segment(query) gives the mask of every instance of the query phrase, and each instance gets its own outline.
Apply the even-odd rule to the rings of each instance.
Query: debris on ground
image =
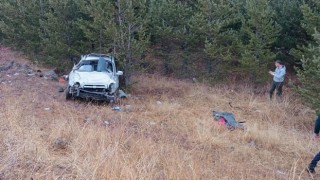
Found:
[[[64,88],[62,87],[58,87],[58,92],[64,92]]]
[[[213,116],[215,121],[217,121],[219,125],[222,125],[228,127],[230,129],[234,129],[238,128],[240,129],[244,129],[243,122],[237,122],[233,114],[229,112],[219,112],[213,111]]]
[[[2,71],[6,71],[12,68],[14,63],[14,61],[11,61],[10,63],[2,65],[1,67],[0,65],[0,73]]]
[[[51,109],[49,108],[44,108],[45,111],[49,111]]]
[[[45,79],[52,80],[58,80],[58,75],[56,74],[54,70],[49,70],[45,72],[44,71],[43,75]]]
[[[16,68],[18,71],[28,75],[34,75],[34,71],[29,65],[25,64],[22,65],[18,63],[15,63]]]
[[[192,78],[192,82],[194,83],[198,83],[198,80],[196,78]]]
[[[132,112],[132,106],[130,105],[125,105],[125,112]]]
[[[253,148],[257,147],[256,142],[253,140],[252,140],[247,144],[251,147],[255,147]]]
[[[66,75],[62,76],[60,76],[58,80],[59,83],[62,84],[66,84],[67,80],[66,82]]]
[[[108,121],[104,121],[104,123],[106,126],[106,127],[110,125],[110,122]]]
[[[158,105],[162,105],[162,102],[160,101],[156,101],[157,106]]]
[[[118,97],[121,98],[128,98],[126,94],[123,90],[119,90],[118,93]]]
[[[286,173],[280,170],[277,170],[276,173],[277,177],[282,179],[286,179],[287,177]]]
[[[89,117],[85,117],[84,122],[84,123],[89,124],[93,123],[94,121],[94,119]]]
[[[113,109],[111,110],[119,111],[119,112],[123,109],[119,106],[115,106],[111,108]]]
[[[68,141],[62,138],[59,138],[55,140],[54,145],[53,145],[55,149],[66,149],[68,144],[69,144]]]

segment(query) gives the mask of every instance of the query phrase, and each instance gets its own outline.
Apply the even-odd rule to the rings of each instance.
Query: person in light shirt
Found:
[[[275,63],[276,68],[274,72],[273,71],[269,71],[269,74],[273,76],[273,79],[269,93],[270,93],[270,98],[271,100],[274,93],[275,89],[277,89],[277,93],[278,97],[282,98],[282,89],[285,77],[286,72],[286,68],[282,63],[280,60],[276,60]]]

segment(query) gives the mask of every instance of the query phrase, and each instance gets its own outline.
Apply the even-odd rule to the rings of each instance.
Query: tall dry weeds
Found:
[[[78,101],[65,102],[63,94],[58,94],[55,89],[57,84],[36,79],[26,83],[16,81],[14,85],[1,85],[0,105],[0,179],[157,179],[308,179],[315,178],[304,172],[304,168],[312,157],[319,149],[318,143],[311,140],[312,127],[314,118],[311,110],[303,105],[300,100],[290,94],[286,94],[283,102],[269,102],[267,96],[255,94],[250,87],[242,87],[232,88],[223,86],[213,87],[155,76],[139,76],[129,99],[122,102],[123,112],[112,111],[111,105]],[[236,130],[232,131],[213,125],[212,110],[233,112],[238,120],[245,121],[246,131]],[[232,102],[232,108],[228,102]],[[126,112],[127,107],[131,108]]]

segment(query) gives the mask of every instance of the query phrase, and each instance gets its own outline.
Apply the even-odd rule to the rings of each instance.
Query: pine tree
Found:
[[[92,0],[90,1],[81,1],[80,5],[81,11],[87,16],[81,19],[80,19],[78,23],[79,27],[83,30],[85,36],[88,40],[88,42],[84,42],[85,46],[87,47],[88,51],[100,53],[108,53],[113,46],[113,38],[115,35],[116,30],[115,29],[115,11],[114,2],[106,0]]]
[[[119,59],[120,68],[124,68],[124,74],[125,80],[124,84],[127,88],[131,83],[131,77],[136,65],[137,65],[142,58],[142,56],[148,44],[148,37],[145,33],[146,19],[146,0],[91,0],[81,4],[81,8],[88,18],[84,19],[81,19],[79,23],[81,28],[85,34],[85,36],[92,45],[92,50],[96,49],[101,53],[111,53]]]
[[[13,45],[29,54],[33,54],[39,52],[41,48],[40,43],[40,39],[38,33],[40,30],[40,25],[39,21],[41,13],[40,4],[38,0],[34,0],[24,1],[20,0],[14,1],[9,1],[1,0],[0,3],[1,4],[0,9],[0,18],[1,16],[0,24],[0,28],[1,32],[5,38],[3,41],[7,44]]]
[[[311,57],[307,57],[303,56],[302,60],[301,60],[303,64],[303,69],[299,70],[298,71],[298,77],[302,84],[303,85],[299,87],[300,94],[301,93],[312,106],[313,107],[319,111],[320,109],[320,33],[318,32],[317,31],[315,35],[314,33],[314,38],[317,44],[313,45],[310,44],[307,49],[306,54],[312,54],[312,56]]]
[[[293,56],[289,52],[293,49],[303,45],[306,45],[308,36],[304,29],[301,25],[303,18],[303,14],[300,7],[302,3],[302,0],[281,0],[283,1],[275,0],[271,0],[272,7],[275,12],[275,16],[274,20],[281,26],[281,30],[274,45],[273,44],[274,51],[278,51],[277,58],[287,62],[291,65],[293,65],[299,62],[302,56]]]
[[[148,17],[150,18],[148,26],[148,31],[151,35],[151,40],[153,44],[157,44],[157,54],[162,57],[163,61],[164,72],[167,74],[175,73],[175,75],[179,75],[184,77],[190,74],[190,56],[197,48],[200,39],[197,39],[197,28],[194,23],[192,28],[192,23],[191,23],[194,13],[193,8],[190,4],[194,4],[193,2],[172,0],[151,0],[149,6]]]
[[[307,2],[309,3],[305,3],[305,1],[301,7],[301,9],[303,14],[302,27],[306,30],[308,35],[312,37],[314,36],[312,36],[315,32],[315,30],[319,31],[320,29],[320,1],[316,0],[311,0]]]
[[[42,53],[46,55],[47,59],[47,63],[52,65],[59,66],[63,68],[67,62],[65,60],[74,55],[79,55],[84,52],[83,41],[87,41],[84,39],[84,35],[78,24],[79,19],[83,17],[79,7],[78,1],[72,0],[67,0],[65,1],[48,1],[46,14],[45,12],[44,17],[40,21],[40,25],[42,29],[40,33],[41,40],[41,44],[43,48],[43,52]]]
[[[243,21],[242,31],[243,33],[243,42],[245,49],[242,54],[242,58],[241,63],[247,70],[252,80],[258,82],[264,82],[268,74],[267,73],[268,69],[267,68],[269,63],[273,62],[276,58],[276,54],[271,51],[272,44],[276,41],[278,36],[281,29],[279,25],[274,21],[274,12],[271,7],[268,0],[246,0],[246,17]]]
[[[128,87],[131,85],[131,79],[134,69],[135,65],[139,63],[146,48],[148,44],[149,39],[145,32],[146,32],[146,11],[147,13],[146,4],[146,0],[116,0],[115,7],[115,16],[114,31],[115,29],[113,40],[114,44],[113,51],[119,58],[123,60],[124,73],[125,77],[125,86]]]
[[[242,25],[243,14],[242,13],[243,3],[240,1],[236,1],[230,0],[226,1],[220,0],[199,0],[199,6],[198,16],[205,19],[200,21],[203,22],[201,28],[204,32],[205,36],[205,51],[210,55],[212,59],[208,61],[209,72],[215,67],[216,72],[215,75],[219,78],[222,76],[226,76],[230,69],[230,64],[237,64],[240,58],[240,54],[242,51],[242,46],[240,30]],[[223,65],[225,66],[219,66],[219,64]]]
[[[302,84],[303,85],[299,87],[299,91],[311,105],[313,107],[319,111],[320,109],[320,32],[319,34],[320,26],[320,1],[311,0],[307,2],[309,3],[304,3],[301,7],[303,14],[302,26],[311,37],[308,46],[304,46],[300,48],[299,54],[303,54],[301,59],[302,63],[302,69],[298,69],[298,77]]]

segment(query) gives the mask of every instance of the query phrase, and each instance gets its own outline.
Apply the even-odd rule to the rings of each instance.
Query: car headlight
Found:
[[[78,88],[80,87],[80,83],[78,82],[77,82],[72,86],[77,89]]]
[[[114,91],[115,91],[116,86],[114,85],[116,84],[112,83],[109,85],[109,90],[113,92]]]

